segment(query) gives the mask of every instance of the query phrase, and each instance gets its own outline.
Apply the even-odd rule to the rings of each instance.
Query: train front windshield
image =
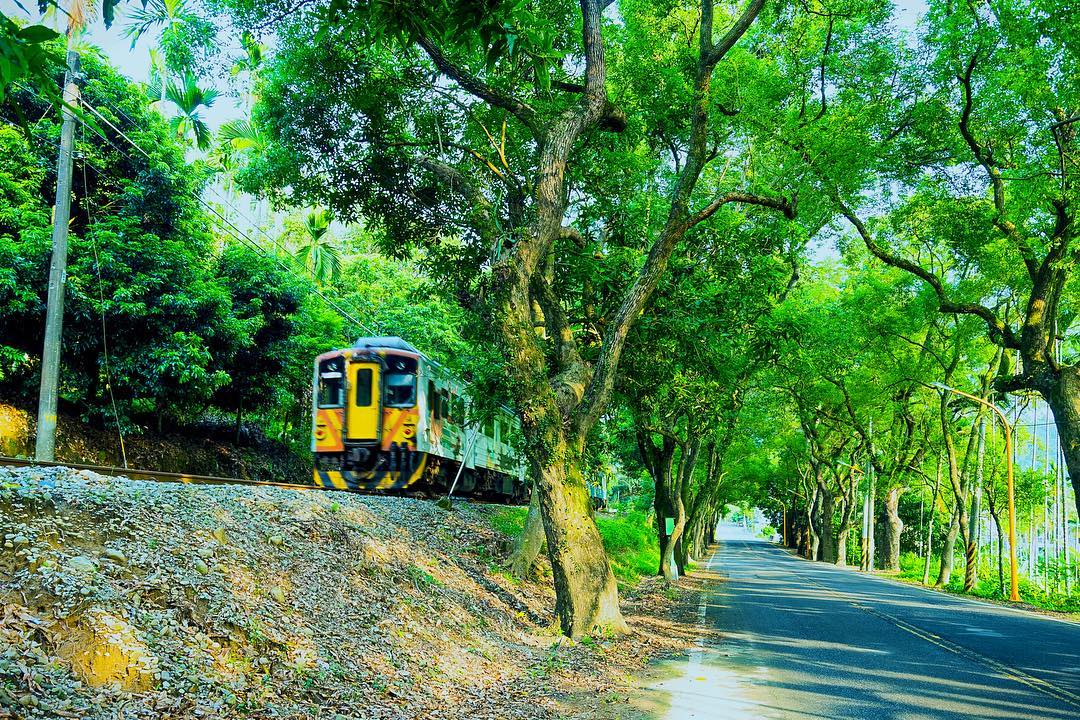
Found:
[[[393,373],[386,376],[386,405],[390,407],[412,407],[416,405],[416,375],[411,373]]]
[[[344,357],[334,357],[322,361],[319,366],[318,385],[318,408],[339,408],[344,406]]]

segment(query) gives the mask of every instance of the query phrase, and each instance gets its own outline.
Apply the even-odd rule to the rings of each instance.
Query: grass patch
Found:
[[[501,507],[490,516],[490,523],[495,530],[508,536],[515,537],[519,535],[523,531],[528,510],[528,506],[506,506]]]
[[[996,563],[988,562],[985,558],[980,564],[978,578],[973,590],[969,593],[963,592],[964,563],[963,557],[958,556],[954,562],[953,571],[949,583],[942,589],[951,593],[988,599],[1003,600],[1008,599],[1009,585],[1008,569],[1006,567],[1004,588],[999,584]],[[1056,612],[1071,613],[1080,612],[1080,596],[1075,595],[1069,596],[1062,592],[1055,592],[1052,587],[1046,592],[1038,584],[1022,576],[1019,581],[1019,588],[1021,601],[1037,608]],[[901,555],[901,570],[898,577],[912,582],[921,583],[923,575],[924,558],[908,552]],[[931,558],[929,580],[932,585],[937,578],[940,567],[940,558],[935,556]]]
[[[643,577],[655,575],[659,566],[659,549],[655,529],[646,514],[634,511],[614,515],[600,514],[596,517],[598,528],[614,574],[622,586],[634,586]],[[528,510],[525,506],[500,507],[488,517],[493,529],[515,539],[523,532]]]
[[[659,566],[659,547],[654,527],[643,513],[637,512],[628,513],[612,516],[601,515],[597,517],[597,522],[604,545],[615,576],[623,584],[633,586],[643,577],[655,575]]]

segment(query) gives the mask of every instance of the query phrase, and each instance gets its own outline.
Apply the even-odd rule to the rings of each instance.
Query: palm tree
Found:
[[[295,257],[309,269],[317,282],[324,283],[336,281],[340,276],[342,264],[341,253],[328,230],[333,217],[330,212],[322,207],[308,212],[304,219],[305,243],[295,252]]]
[[[156,27],[161,27],[163,37],[174,32],[181,26],[197,17],[188,9],[187,0],[146,0],[141,7],[132,11],[129,21],[124,26],[123,36],[132,38],[131,48],[134,49],[139,39]],[[163,106],[167,98],[168,84],[168,59],[164,53],[159,53],[157,59],[157,71],[160,81],[160,102]]]
[[[249,30],[244,30],[241,37],[241,46],[244,52],[243,56],[235,59],[229,73],[234,79],[243,74],[243,88],[239,93],[244,108],[249,109],[254,104],[255,98],[253,91],[253,81],[256,73],[262,64],[265,54],[266,46],[258,42]]]
[[[269,143],[269,139],[262,130],[252,119],[239,119],[224,123],[219,130],[218,137],[224,143],[229,145],[232,150],[242,155],[260,154],[265,151]]]
[[[211,146],[212,135],[201,115],[201,108],[210,108],[220,94],[213,88],[200,88],[196,76],[189,71],[185,71],[182,85],[170,81],[165,95],[176,107],[179,114],[170,120],[170,125],[179,138],[187,139],[191,133],[194,137],[196,146],[201,150],[206,150]]]

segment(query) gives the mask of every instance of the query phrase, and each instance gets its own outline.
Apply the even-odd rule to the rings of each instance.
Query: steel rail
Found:
[[[253,480],[151,470],[92,465],[59,461],[42,461],[0,456],[0,466],[64,468],[74,470],[87,470],[105,476],[170,483],[209,485],[223,486],[268,487],[296,490],[335,492],[347,492],[352,494],[379,497],[400,497],[422,499],[433,499],[421,492],[390,492],[316,485]],[[505,505],[507,503],[486,498],[476,497],[461,498],[473,503]]]
[[[107,476],[175,483],[210,485],[236,485],[260,487],[273,487],[298,490],[315,490],[332,491],[340,489],[330,487],[323,487],[313,484],[285,483],[279,482],[251,480],[240,478],[231,478],[184,473],[177,473],[153,470],[94,465],[56,461],[42,461],[0,456],[0,466],[35,467],[58,467],[76,470],[85,470]]]

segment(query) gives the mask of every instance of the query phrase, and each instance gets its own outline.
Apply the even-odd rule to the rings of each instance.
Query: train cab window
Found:
[[[333,357],[320,362],[318,373],[318,408],[339,408],[344,406],[345,395],[344,358],[340,357]]]
[[[407,408],[417,406],[417,361],[413,358],[397,356],[386,356],[384,405],[388,407]]]
[[[355,405],[358,407],[369,407],[372,403],[372,383],[373,373],[371,369],[357,369],[355,383]]]
[[[411,373],[391,373],[386,376],[386,398],[385,405],[389,407],[396,407],[401,408],[412,407],[416,405],[416,375]]]

